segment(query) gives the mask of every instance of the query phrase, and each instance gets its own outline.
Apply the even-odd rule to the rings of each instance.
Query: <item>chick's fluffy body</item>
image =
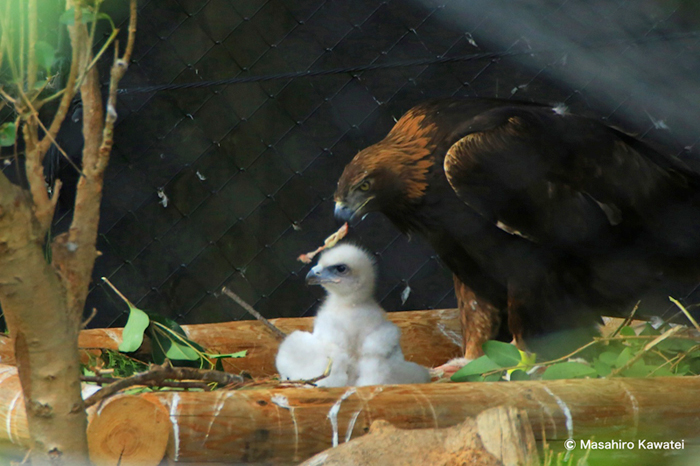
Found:
[[[351,244],[342,244],[324,252],[309,276],[326,289],[327,295],[317,314],[312,333],[300,331],[293,332],[280,346],[277,358],[277,367],[282,378],[297,380],[309,379],[321,375],[330,360],[332,364],[330,376],[317,382],[317,386],[367,385],[428,382],[429,378],[428,371],[420,365],[405,361],[400,345],[400,331],[397,326],[387,320],[383,309],[374,299],[375,268],[373,260],[367,251]],[[344,266],[342,273],[338,272],[338,265]]]

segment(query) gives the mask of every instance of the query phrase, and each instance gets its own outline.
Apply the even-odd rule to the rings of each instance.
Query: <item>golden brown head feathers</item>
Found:
[[[426,122],[426,115],[415,107],[403,116],[383,140],[359,152],[346,167],[339,181],[335,196],[336,204],[343,204],[358,213],[363,208],[367,211],[381,209],[382,199],[394,201],[400,198],[407,202],[414,202],[423,196],[428,186],[427,174],[435,162],[431,154],[435,147],[433,140],[436,129],[435,123]]]

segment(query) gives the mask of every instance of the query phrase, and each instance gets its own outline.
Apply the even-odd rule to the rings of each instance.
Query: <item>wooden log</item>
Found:
[[[399,464],[407,466],[439,465],[454,466],[460,465],[491,466],[535,466],[540,464],[533,432],[525,411],[520,412],[515,408],[503,406],[486,410],[474,418],[469,418],[456,426],[438,429],[398,429],[386,421],[380,420],[372,422],[369,434],[318,454],[303,463],[302,466],[346,466],[376,464]]]
[[[22,447],[29,447],[30,441],[24,399],[16,367],[0,365],[0,425],[6,428],[0,428],[0,440],[8,441],[13,444]]]
[[[607,438],[630,441],[640,438],[650,440],[700,442],[700,405],[697,401],[700,385],[699,377],[671,377],[673,378],[567,380],[530,382],[456,383],[340,388],[269,388],[225,390],[210,392],[161,392],[149,394],[148,399],[162,404],[167,411],[171,433],[166,455],[174,462],[191,463],[244,463],[249,462],[283,464],[298,463],[330,447],[365,434],[374,420],[384,419],[398,428],[425,428],[454,426],[486,409],[509,404],[527,412],[536,437],[553,442],[572,438],[603,440]],[[15,368],[0,368],[0,427],[0,438],[22,446],[27,444],[28,436],[22,398]]]
[[[156,466],[160,464],[165,455],[171,430],[168,411],[152,394],[147,393],[140,396],[128,395],[120,395],[107,399],[102,405],[91,411],[87,431],[90,460],[96,466],[116,466],[120,465],[147,466]]]
[[[277,372],[274,366],[275,357],[279,342],[258,320],[249,320],[186,326],[182,326],[190,338],[212,351],[224,354],[244,350],[248,350],[247,357],[238,359],[223,359],[225,371],[237,373],[245,371],[256,377],[272,376]],[[388,314],[389,319],[400,327],[402,334],[401,343],[406,359],[430,367],[439,365],[461,354],[461,334],[458,311],[454,309],[445,310],[396,312]],[[122,328],[83,330],[78,341],[81,348],[103,348],[116,350],[121,340]],[[271,321],[283,331],[289,333],[295,330],[310,330],[313,326],[313,318],[279,318]],[[14,343],[10,338],[0,338],[0,364],[15,364],[13,351]]]
[[[508,404],[527,411],[536,438],[554,441],[571,438],[622,439],[675,440],[700,441],[700,404],[696,401],[700,388],[700,377],[678,377],[676,378],[564,380],[557,381],[436,384],[341,388],[292,388],[258,389],[201,393],[155,393],[168,408],[173,428],[172,442],[168,449],[168,456],[173,462],[193,463],[248,463],[295,464],[330,447],[366,433],[374,420],[383,419],[400,428],[451,427],[486,409]]]
[[[172,427],[168,411],[163,405],[160,398],[156,397],[150,392],[138,396],[130,395],[118,395],[88,409],[88,443],[91,460],[96,466],[124,464],[143,466],[157,466],[164,458]],[[24,400],[16,368],[12,366],[0,366],[0,427],[0,442],[14,445],[20,448],[28,448],[30,443]]]

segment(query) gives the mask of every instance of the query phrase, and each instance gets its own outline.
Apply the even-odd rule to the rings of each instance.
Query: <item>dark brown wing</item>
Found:
[[[502,229],[540,243],[583,245],[619,238],[638,228],[657,228],[669,206],[685,205],[696,191],[697,176],[677,160],[660,153],[631,137],[595,121],[572,115],[555,114],[551,109],[507,107],[487,111],[472,119],[467,131],[447,152],[444,162],[445,175],[460,199]]]

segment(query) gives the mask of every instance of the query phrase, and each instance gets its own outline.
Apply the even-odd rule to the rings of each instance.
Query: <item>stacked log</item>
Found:
[[[254,463],[297,464],[320,452],[365,435],[374,421],[385,420],[397,429],[425,429],[454,427],[490,408],[509,405],[525,412],[536,438],[553,443],[571,438],[673,440],[700,442],[700,406],[696,399],[700,389],[700,377],[676,377],[672,378],[567,380],[557,381],[403,385],[391,386],[326,388],[267,386],[205,392],[181,392],[165,391],[135,395],[119,395],[89,409],[88,439],[93,462],[100,465],[157,465],[164,456],[176,464],[213,464]],[[247,371],[256,377],[274,375],[274,355],[279,342],[257,320],[184,327],[190,338],[215,351],[227,353],[248,349],[248,357],[227,361],[229,372]],[[402,328],[404,351],[408,358],[431,367],[460,353],[458,313],[454,311],[391,313],[390,318]],[[0,440],[25,447],[29,440],[23,399],[15,368],[0,365],[0,427]],[[121,329],[84,330],[80,344],[87,348],[116,348],[121,339]],[[279,319],[273,322],[285,332],[312,327],[311,319]],[[12,361],[10,339],[0,339],[0,359]]]
[[[222,359],[226,372],[239,373],[244,371],[255,377],[268,377],[276,374],[274,362],[279,342],[275,336],[256,320],[182,326],[188,337],[215,353],[226,354],[246,350],[247,354],[245,358],[235,359]],[[441,364],[454,357],[459,356],[461,349],[461,333],[458,310],[454,309],[429,311],[411,311],[388,314],[388,319],[398,325],[402,332],[401,343],[406,359],[430,367]],[[122,328],[117,328],[84,330],[80,333],[79,346],[84,349],[106,349],[117,350],[119,344],[122,340]],[[270,321],[287,334],[295,330],[311,330],[313,326],[313,318],[281,318]],[[13,342],[11,338],[0,338],[0,364],[14,365]]]
[[[91,450],[98,445],[103,453],[98,464],[159,464],[155,457],[162,454],[167,442],[167,456],[172,462],[186,464],[217,463],[255,463],[296,464],[326,449],[366,434],[374,420],[384,420],[401,429],[441,428],[455,426],[487,409],[502,406],[514,406],[526,413],[537,439],[555,442],[573,438],[619,439],[684,440],[688,443],[700,441],[700,406],[695,398],[700,391],[700,379],[692,377],[677,378],[564,380],[557,381],[436,384],[327,388],[278,388],[223,390],[211,392],[158,392],[134,396],[119,396],[95,407],[90,419],[89,439]],[[16,379],[12,376],[0,381],[0,424],[9,428],[0,430],[0,438],[24,445],[29,441],[21,396],[12,404],[19,391]],[[151,462],[134,462],[138,452],[145,452],[147,443],[154,457]],[[121,443],[105,443],[112,436],[118,437]],[[137,397],[151,404],[127,401]],[[110,410],[111,403],[120,403]]]

